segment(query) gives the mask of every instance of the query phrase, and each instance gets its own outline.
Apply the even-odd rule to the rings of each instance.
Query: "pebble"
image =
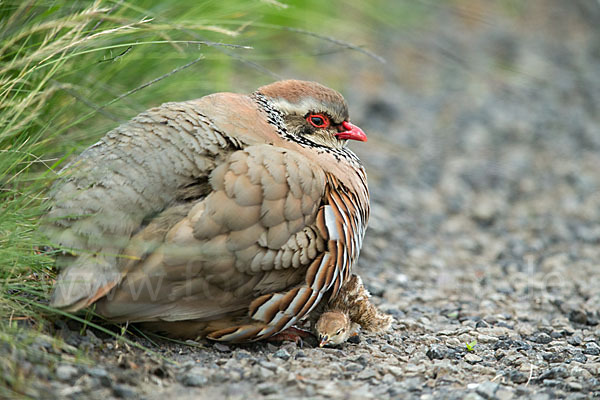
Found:
[[[584,310],[574,309],[569,312],[569,320],[575,323],[581,324],[585,325],[587,322],[587,314]]]
[[[544,332],[540,333],[539,333],[532,338],[532,341],[542,344],[547,344],[551,342],[553,340],[551,336],[546,333],[542,333]]]
[[[475,354],[471,353],[467,353],[464,358],[465,361],[471,364],[479,363],[479,362],[483,361],[483,358]]]
[[[273,356],[281,359],[286,360],[290,359],[290,354],[284,349],[278,349],[273,355]]]
[[[69,381],[73,379],[78,373],[78,369],[71,365],[66,364],[62,364],[57,367],[56,372],[56,378],[62,381]]]
[[[125,399],[138,398],[139,396],[137,392],[136,392],[134,387],[124,384],[115,384],[112,388],[114,396],[116,397]]]
[[[297,358],[301,358],[306,357],[306,355],[304,351],[302,350],[298,350],[295,356]]]
[[[259,378],[265,380],[269,379],[274,376],[274,372],[271,370],[260,366],[254,370],[255,375]]]
[[[404,349],[404,352],[407,354],[411,355],[416,350],[416,346],[412,344],[408,344]]]
[[[597,377],[600,377],[600,362],[596,362],[592,363],[588,363],[583,366],[586,369],[593,375]],[[600,360],[596,360],[599,361],[600,361]]]
[[[493,343],[491,344],[498,342],[499,340],[497,337],[493,336],[486,335],[482,334],[477,335],[477,339],[478,343],[485,343],[483,344],[489,343]]]
[[[372,369],[368,368],[358,373],[359,374],[355,377],[360,380],[365,380],[373,378],[377,376],[376,372]]]
[[[600,347],[594,342],[589,342],[585,344],[585,348],[583,351],[584,354],[592,355],[595,356],[600,355]]]
[[[261,361],[258,364],[265,368],[269,370],[274,371],[278,368],[277,364],[274,363],[269,361],[263,361],[265,360]]]
[[[591,378],[592,378],[592,374],[586,369],[578,366],[574,366],[571,370],[571,375],[574,377],[579,378],[583,380],[587,380]]]
[[[552,331],[550,334],[550,335],[553,339],[557,339],[561,338],[565,335],[564,332],[556,331]]]
[[[234,382],[238,380],[239,380],[240,376],[239,372],[235,371],[225,371],[220,369],[211,374],[210,380],[216,384],[224,383],[229,382]]]
[[[370,362],[370,361],[369,357],[364,354],[361,354],[359,357],[354,360],[356,362],[364,366],[368,365]]]
[[[483,400],[484,398],[480,395],[479,394],[474,392],[471,392],[464,395],[463,399],[466,400]]]
[[[499,387],[499,384],[494,382],[488,381],[486,381],[479,384],[476,389],[476,392],[480,395],[485,399],[493,399],[495,398],[495,394]]]
[[[402,368],[395,366],[388,366],[384,369],[389,372],[396,377],[402,377],[404,374],[404,372]]]
[[[427,350],[426,354],[428,358],[432,360],[435,359],[443,359],[444,357],[444,352],[442,348],[437,345],[433,345]]]
[[[496,391],[495,395],[496,399],[501,400],[511,400],[515,398],[515,394],[513,389],[509,387],[503,386]]]
[[[529,324],[518,324],[516,327],[517,332],[523,336],[531,336],[533,335],[535,331],[533,327]]]
[[[87,373],[91,376],[98,379],[100,383],[104,386],[109,387],[111,384],[111,380],[109,376],[107,371],[104,368],[100,367],[95,367],[88,370]]]
[[[186,386],[193,387],[202,387],[208,384],[209,380],[207,377],[208,372],[205,368],[195,367],[186,373],[185,373],[181,379],[181,383]]]
[[[415,392],[422,388],[424,383],[423,382],[422,378],[418,377],[408,377],[402,381],[402,384],[405,389],[411,392]]]
[[[561,363],[565,361],[566,357],[564,353],[550,352],[545,352],[541,354],[543,359],[549,363]]]
[[[535,392],[537,393],[533,393],[530,398],[532,400],[549,400],[551,399],[550,394],[542,392]]]
[[[404,369],[407,374],[412,374],[417,375],[422,374],[424,373],[426,369],[425,365],[421,364],[417,364],[409,363],[405,365]]]
[[[82,390],[82,388],[78,386],[67,386],[69,387],[64,387],[60,389],[59,390],[59,394],[61,398],[77,397],[77,396],[81,394]]]
[[[516,350],[523,351],[527,351],[532,349],[532,346],[526,342],[518,340],[513,342]]]
[[[522,372],[513,370],[509,374],[509,379],[513,382],[519,384],[524,383],[528,381],[528,375]]]
[[[254,358],[253,354],[246,350],[242,349],[238,349],[234,354],[235,359],[239,360],[246,359],[250,359]]]
[[[229,352],[231,351],[230,347],[224,344],[218,342],[213,345],[213,347],[214,349],[220,352]]]
[[[77,379],[73,385],[78,386],[87,391],[97,388],[100,384],[100,383],[99,379],[87,375],[83,375]]]
[[[561,380],[553,379],[546,379],[542,381],[544,386],[551,387],[559,387],[563,385],[565,383]]]
[[[46,335],[42,334],[40,334],[40,335],[36,337],[31,345],[32,348],[39,348],[44,349],[48,351],[52,349],[52,338]]]
[[[575,334],[567,338],[567,342],[572,345],[575,346],[580,346],[583,342],[581,335]]]
[[[565,378],[570,375],[566,367],[562,366],[558,366],[553,368],[552,368],[545,371],[541,374],[539,376],[537,379],[541,381],[548,379]]]
[[[352,362],[348,362],[345,366],[346,371],[353,372],[358,372],[363,370],[364,368],[364,366],[360,364]]]
[[[360,344],[361,342],[360,336],[359,335],[356,335],[352,336],[346,341],[350,344]],[[398,351],[395,347],[394,349],[393,347],[394,351],[398,352]]]
[[[392,354],[401,355],[404,353],[396,347],[386,344],[382,346],[381,347],[381,351],[385,353]],[[355,336],[353,337],[357,337],[359,336]]]
[[[260,394],[264,395],[268,395],[277,393],[279,391],[279,387],[276,385],[272,383],[268,382],[264,382],[257,385],[257,389]]]

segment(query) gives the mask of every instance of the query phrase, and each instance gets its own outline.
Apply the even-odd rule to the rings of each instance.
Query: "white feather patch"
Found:
[[[331,240],[340,240],[340,235],[337,229],[336,224],[336,217],[332,207],[329,205],[325,205],[324,209],[325,217],[325,224],[327,228],[329,236]]]

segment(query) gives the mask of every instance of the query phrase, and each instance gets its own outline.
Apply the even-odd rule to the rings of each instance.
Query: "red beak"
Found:
[[[339,139],[356,140],[366,142],[367,140],[366,134],[357,126],[349,122],[345,121],[341,124],[345,131],[338,132],[335,136]]]

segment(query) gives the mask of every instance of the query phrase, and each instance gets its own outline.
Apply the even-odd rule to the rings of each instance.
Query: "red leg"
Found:
[[[306,338],[312,334],[308,331],[304,330],[294,327],[290,327],[279,333],[268,338],[267,341],[290,341],[294,342],[301,347],[302,345],[302,338]]]

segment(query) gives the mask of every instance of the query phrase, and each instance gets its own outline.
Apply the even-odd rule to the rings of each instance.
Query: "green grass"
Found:
[[[62,360],[84,362],[89,355],[52,336],[53,319],[64,318],[64,314],[47,306],[55,273],[53,255],[36,250],[46,243],[36,228],[44,210],[43,201],[56,173],[67,158],[93,143],[107,131],[142,111],[163,102],[189,99],[224,90],[249,91],[282,75],[299,74],[299,78],[336,79],[337,73],[349,73],[330,67],[328,76],[322,66],[329,53],[344,51],[351,57],[369,58],[361,38],[374,36],[379,23],[410,25],[423,15],[422,8],[409,6],[403,2],[392,10],[398,14],[376,11],[387,2],[336,1],[300,0],[281,2],[274,1],[212,0],[180,2],[88,0],[78,1],[9,0],[0,2],[0,343],[4,347],[1,355],[22,352],[31,359],[31,344],[41,338],[50,342],[52,351],[38,351],[52,363]],[[26,375],[15,360],[1,362],[0,397],[26,394]],[[80,322],[82,327],[93,326],[99,330],[105,329],[80,317],[70,317]]]
[[[477,345],[477,341],[476,340],[472,340],[474,341],[465,344],[467,351],[471,352],[475,350],[475,346]]]

